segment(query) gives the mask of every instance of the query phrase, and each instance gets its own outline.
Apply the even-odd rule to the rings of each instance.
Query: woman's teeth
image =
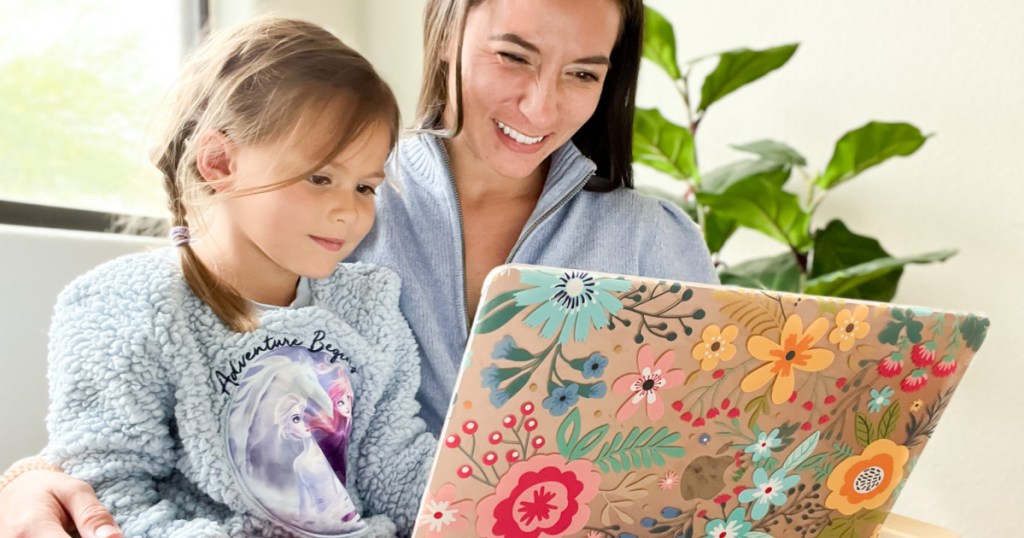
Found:
[[[529,137],[518,132],[499,121],[495,122],[501,130],[508,136],[521,144],[530,145],[535,144],[543,140],[544,136],[536,137]]]

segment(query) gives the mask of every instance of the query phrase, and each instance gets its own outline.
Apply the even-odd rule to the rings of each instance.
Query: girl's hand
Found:
[[[69,533],[77,528],[80,538],[122,538],[122,534],[111,515],[99,501],[90,485],[62,473],[44,470],[27,471],[16,478],[0,491],[0,536],[7,538],[69,538]]]

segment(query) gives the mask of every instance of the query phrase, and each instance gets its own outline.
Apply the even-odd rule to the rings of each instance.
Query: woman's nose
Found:
[[[529,121],[531,126],[542,132],[523,133],[535,136],[547,134],[557,119],[557,80],[553,76],[538,76],[527,83],[520,101],[520,111]]]

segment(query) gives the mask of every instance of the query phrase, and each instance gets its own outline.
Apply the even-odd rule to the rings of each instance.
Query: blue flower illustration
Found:
[[[698,441],[701,445],[706,445],[711,442],[711,438],[710,434],[706,433],[703,433],[699,436]]]
[[[786,469],[781,469],[768,476],[763,467],[754,469],[753,477],[754,487],[743,490],[736,498],[742,503],[754,502],[749,515],[754,520],[759,520],[766,515],[770,505],[780,506],[784,505],[787,499],[786,491],[796,485],[800,479],[799,475],[785,476]]]
[[[773,449],[781,445],[781,440],[777,438],[780,432],[778,428],[776,428],[767,433],[759,431],[757,440],[753,443],[747,446],[744,451],[749,454],[753,454],[753,462],[758,462],[769,457]]]
[[[880,390],[870,389],[870,399],[867,405],[870,412],[876,413],[891,403],[890,398],[895,394],[894,390],[887,386],[885,386]]]
[[[495,344],[492,354],[492,358],[497,359],[504,359],[509,358],[511,352],[518,347],[514,339],[510,336],[506,335]]]
[[[608,326],[610,317],[622,309],[622,302],[611,293],[630,290],[631,283],[622,279],[592,277],[588,272],[570,271],[554,274],[538,271],[523,271],[520,278],[522,283],[535,287],[517,292],[515,298],[519,306],[540,305],[525,318],[525,324],[535,328],[541,328],[541,337],[548,338],[558,335],[558,342],[563,344],[571,340],[579,342],[586,340],[591,328],[599,330]]]
[[[595,352],[587,358],[582,367],[582,373],[584,378],[598,378],[602,376],[608,363],[608,359],[599,353]]]
[[[747,534],[751,529],[752,525],[745,520],[745,511],[743,507],[738,507],[731,511],[726,519],[715,519],[708,522],[705,529],[706,534],[706,538],[741,538]]]
[[[567,410],[577,403],[578,399],[579,385],[572,383],[566,386],[554,388],[550,396],[542,401],[542,406],[550,411],[553,416],[559,416],[565,414]]]
[[[591,398],[600,398],[604,397],[607,393],[607,386],[605,382],[601,381],[590,386],[589,390],[586,395],[586,397]]]
[[[508,401],[509,397],[508,393],[504,390],[496,388],[490,392],[489,396],[489,400],[494,407],[499,408],[505,404]]]
[[[481,387],[488,388],[493,390],[499,387],[501,380],[499,376],[499,370],[497,366],[493,365],[484,368],[481,372],[481,376],[482,380]]]

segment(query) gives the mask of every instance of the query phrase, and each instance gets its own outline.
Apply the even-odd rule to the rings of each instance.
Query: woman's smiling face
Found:
[[[618,35],[621,18],[620,10],[615,0],[487,0],[469,10],[466,20],[461,60],[463,129],[449,144],[453,158],[463,163],[471,162],[482,171],[512,179],[520,179],[535,175],[552,152],[569,140],[586,123],[597,107],[609,68],[609,59]],[[447,106],[446,124],[452,125],[454,107]]]

